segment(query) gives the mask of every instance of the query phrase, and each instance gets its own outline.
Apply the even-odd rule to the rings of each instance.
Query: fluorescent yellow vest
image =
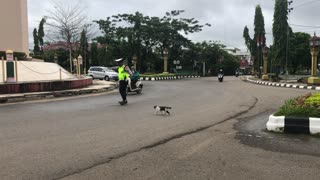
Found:
[[[125,71],[125,66],[122,66],[118,68],[118,76],[119,80],[127,80],[129,78],[129,74]]]

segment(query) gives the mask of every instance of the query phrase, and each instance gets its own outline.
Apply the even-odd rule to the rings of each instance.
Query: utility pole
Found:
[[[286,75],[285,76],[286,78],[286,82],[288,79],[288,59],[289,43],[289,15],[292,10],[293,12],[293,8],[291,7],[290,7],[293,2],[293,0],[289,0],[291,1],[288,1],[287,14],[288,14],[287,27],[287,39],[286,54],[286,58],[285,69],[286,73],[285,71]]]

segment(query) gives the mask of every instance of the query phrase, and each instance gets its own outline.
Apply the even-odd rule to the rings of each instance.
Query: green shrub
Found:
[[[25,53],[21,52],[14,52],[14,59],[16,56],[18,60],[25,60],[27,56]]]
[[[320,118],[320,94],[311,95],[310,92],[309,94],[292,99],[287,100],[283,106],[279,108],[279,110],[273,115],[278,116],[284,116],[303,117],[315,117]]]
[[[315,94],[310,97],[306,99],[305,104],[312,106],[318,107],[319,109],[320,105],[320,93],[317,93]]]

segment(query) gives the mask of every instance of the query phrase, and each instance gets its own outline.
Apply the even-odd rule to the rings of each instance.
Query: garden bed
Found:
[[[302,117],[311,117],[320,118],[320,93],[316,93],[312,95],[313,94],[309,93],[308,94],[291,99],[285,102],[285,104],[273,115],[278,116],[283,116]]]
[[[295,133],[299,133],[319,135],[320,133],[320,93],[313,94],[309,93],[308,94],[291,99],[285,102],[285,104],[281,107],[279,109],[275,114],[269,116],[269,119],[266,126],[268,131],[278,132]]]

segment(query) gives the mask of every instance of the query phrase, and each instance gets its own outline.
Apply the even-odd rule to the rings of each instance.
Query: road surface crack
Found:
[[[235,118],[249,112],[252,108],[254,108],[258,101],[258,98],[254,97],[254,102],[252,105],[248,106],[248,109],[244,110],[233,115],[219,122],[209,125],[195,129],[185,132],[174,135],[161,140],[146,146],[141,147],[141,148],[123,153],[109,158],[103,161],[98,162],[89,166],[85,168],[80,169],[69,174],[62,175],[59,177],[53,179],[61,179],[78,174],[79,174],[85,171],[104,164],[109,163],[114,160],[116,160],[131,154],[139,152],[143,150],[150,149],[156,147],[160,145],[166,144],[166,143],[183,137],[189,135],[200,132],[204,130],[208,129],[221,124],[227,121]]]

